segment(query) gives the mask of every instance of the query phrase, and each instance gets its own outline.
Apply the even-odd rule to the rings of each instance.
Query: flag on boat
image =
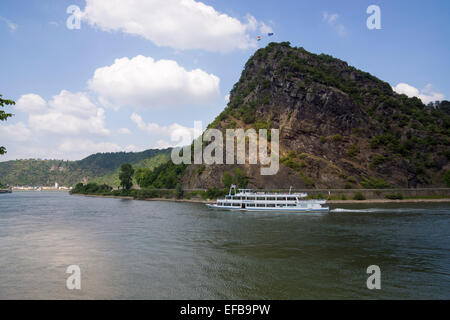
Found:
[[[274,35],[274,33],[268,33],[268,35],[269,37]]]
[[[261,40],[261,36],[258,36],[257,39],[259,42]]]

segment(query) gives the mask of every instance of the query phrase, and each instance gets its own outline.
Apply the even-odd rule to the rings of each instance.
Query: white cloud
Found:
[[[105,31],[121,31],[128,34],[139,35],[153,42],[159,46],[168,46],[177,49],[202,49],[215,52],[226,52],[237,49],[244,49],[256,47],[256,41],[249,35],[249,31],[254,31],[257,26],[263,25],[253,17],[247,14],[247,22],[243,22],[226,14],[216,11],[213,7],[198,1],[188,0],[86,0],[86,6],[82,14],[83,18],[88,21],[90,25],[95,26]]]
[[[5,22],[8,27],[12,33],[13,32],[18,28],[18,27],[19,26],[8,19],[4,18],[5,17],[0,16],[0,20]]]
[[[105,114],[104,109],[97,107],[90,99],[85,92],[73,93],[63,89],[59,94],[53,97],[50,101],[46,102],[43,98],[36,94],[28,94],[24,95],[19,98],[15,107],[20,111],[28,114],[28,126],[30,130],[49,132],[53,134],[64,135],[92,134],[101,135],[107,135],[111,132],[105,126]]]
[[[124,151],[129,152],[133,151],[134,152],[138,151],[137,147],[133,145],[129,145],[125,147],[122,147],[114,143],[108,142],[94,142],[90,140],[78,139],[66,139],[59,145],[58,150],[64,154],[69,153],[76,151],[77,154],[81,154],[88,155],[96,153],[115,152],[119,152]]]
[[[439,93],[432,90],[432,84],[427,84],[420,92],[420,90],[408,84],[404,83],[399,83],[392,89],[396,92],[400,94],[404,94],[410,97],[416,97],[422,100],[423,104],[428,104],[429,102],[440,101],[446,97],[441,93]]]
[[[325,12],[323,14],[323,21],[324,21],[332,27],[337,32],[339,36],[345,36],[347,32],[345,27],[342,23],[338,23],[339,14],[335,13],[331,13]]]
[[[177,147],[176,146],[169,142],[165,140],[161,139],[159,140],[158,140],[154,148],[159,149],[165,149],[173,147]]]
[[[327,22],[327,23],[331,25],[335,23],[335,22],[339,16],[339,15],[335,13],[333,14],[329,14],[328,12],[324,12],[323,15],[323,20]]]
[[[158,140],[158,147],[165,148],[165,147],[182,146],[186,145],[192,142],[194,138],[200,136],[202,132],[194,128],[186,127],[176,123],[174,123],[168,126],[161,126],[155,123],[145,123],[141,116],[135,113],[133,113],[130,118],[138,127],[139,129],[148,133],[154,135],[169,137],[172,142],[167,142],[164,140]]]
[[[27,95],[22,95],[17,102],[15,106],[17,109],[23,112],[37,112],[42,111],[46,109],[47,105],[46,101],[43,98],[36,94],[25,94]]]
[[[2,138],[2,140],[18,142],[25,142],[32,138],[32,133],[30,129],[22,122],[17,122],[19,123],[8,125],[4,125],[0,126],[0,135]]]
[[[246,15],[247,22],[246,26],[249,31],[255,31],[260,30],[258,31],[262,34],[273,32],[272,28],[264,23],[264,22],[259,21],[253,16],[249,14]]]
[[[119,134],[123,134],[126,135],[131,134],[131,131],[127,128],[120,128],[118,131]]]
[[[96,70],[92,79],[89,80],[89,88],[100,96],[99,101],[106,106],[129,106],[152,107],[172,105],[201,104],[212,103],[220,94],[219,85],[220,79],[216,76],[199,69],[188,71],[172,60],[162,60],[156,61],[152,58],[139,55],[131,59],[126,57],[115,60],[114,64]]]
[[[267,25],[263,22],[260,22],[260,27],[259,29],[261,34],[265,34],[272,33],[273,31],[272,27],[271,27]]]
[[[62,135],[87,134],[107,135],[111,132],[105,126],[105,111],[101,108],[97,108],[95,104],[90,100],[86,93],[72,93],[63,89],[59,95],[54,96],[48,103],[49,107],[43,112],[36,113],[32,112],[29,115],[29,126],[33,129]]]

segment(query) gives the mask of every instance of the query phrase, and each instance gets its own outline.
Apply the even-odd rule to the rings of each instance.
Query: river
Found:
[[[290,214],[248,213],[211,211],[201,204],[129,200],[72,196],[62,192],[17,192],[0,195],[0,299],[450,299],[450,204],[393,204],[337,205],[329,214]],[[81,272],[81,290],[67,290],[66,285],[66,268],[71,265],[79,265]],[[369,276],[366,272],[369,265],[378,265],[381,271],[381,290],[369,290],[365,284]]]

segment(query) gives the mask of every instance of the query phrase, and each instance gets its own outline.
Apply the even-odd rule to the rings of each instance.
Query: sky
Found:
[[[349,0],[343,1],[263,0],[202,0],[1,0],[0,5],[0,93],[5,98],[16,101],[16,106],[5,108],[15,116],[0,124],[0,145],[5,146],[8,152],[0,161],[31,158],[77,160],[98,152],[136,151],[173,146],[182,143],[175,137],[194,135],[194,121],[202,121],[204,128],[225,108],[231,87],[238,81],[245,64],[255,51],[271,42],[287,41],[314,53],[327,53],[388,82],[397,92],[419,97],[423,102],[450,99],[450,1],[409,1],[397,0],[381,1]],[[366,22],[374,12],[366,13],[371,4],[380,8],[380,29],[369,29]]]

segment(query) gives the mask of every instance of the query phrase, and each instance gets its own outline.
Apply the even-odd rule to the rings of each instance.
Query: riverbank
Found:
[[[106,195],[84,194],[73,194],[71,195],[79,196],[92,197],[107,198],[116,199],[129,200],[150,201],[162,201],[173,202],[194,203],[200,203],[202,204],[211,203],[211,201],[206,201],[202,199],[187,199],[165,198],[136,198],[129,196],[116,196]]]
[[[424,198],[422,199],[404,199],[400,200],[382,199],[351,200],[328,200],[326,204],[373,204],[404,203],[450,203],[450,198],[434,199],[436,198]],[[116,196],[106,195],[84,194],[72,194],[77,196],[94,197],[105,198],[118,199],[129,200],[152,201],[182,202],[185,203],[199,203],[204,204],[214,202],[201,199],[187,199],[165,198],[136,198],[128,196]]]

